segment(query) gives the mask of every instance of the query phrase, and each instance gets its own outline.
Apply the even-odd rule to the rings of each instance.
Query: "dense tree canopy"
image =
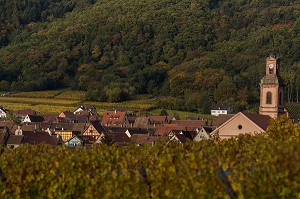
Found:
[[[198,0],[187,1],[161,0],[134,0],[130,1],[122,0],[30,0],[16,1],[0,0],[0,90],[15,90],[22,91],[52,89],[66,87],[78,90],[87,90],[87,98],[97,100],[120,101],[129,99],[138,94],[149,94],[175,97],[179,102],[183,100],[185,108],[204,112],[211,102],[234,103],[236,109],[248,109],[259,101],[259,82],[264,73],[265,59],[274,48],[282,60],[282,75],[286,88],[286,99],[291,102],[299,100],[300,79],[300,12],[300,2],[293,0],[238,1]]]

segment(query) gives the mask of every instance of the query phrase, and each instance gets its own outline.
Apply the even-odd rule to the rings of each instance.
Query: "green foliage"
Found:
[[[168,116],[168,114],[166,110],[164,109],[162,109],[160,113],[161,116]]]
[[[282,76],[286,84],[287,102],[299,101],[299,69],[300,57],[298,52],[300,27],[300,3],[293,0],[277,1],[219,1],[215,0],[189,1],[185,0],[176,2],[168,0],[134,1],[121,0],[117,1],[77,0],[44,0],[16,1],[2,0],[0,4],[0,89],[19,91],[46,90],[70,87],[74,90],[88,91],[85,99],[101,101],[121,101],[134,98],[136,94],[150,94],[154,96],[162,95],[175,97],[177,101],[174,106],[182,109],[203,112],[207,112],[207,107],[212,103],[230,102],[238,110],[251,109],[252,105],[259,102],[258,83],[264,73],[265,59],[274,48],[282,59]],[[186,101],[188,95],[194,92],[201,98],[196,100],[196,94]],[[131,88],[122,89],[124,84],[129,84]],[[202,102],[205,98],[209,102]]]
[[[16,149],[1,149],[0,162],[0,198],[99,198],[151,198],[228,198],[221,180],[215,171],[222,168],[238,198],[254,198],[258,196],[262,198],[299,198],[300,172],[299,164],[300,158],[300,149],[299,128],[288,121],[284,117],[272,123],[267,133],[254,136],[248,135],[242,135],[236,138],[227,140],[207,140],[195,143],[191,142],[182,145],[174,143],[164,144],[159,143],[153,147],[147,146],[138,147],[134,145],[126,147],[99,145],[89,148],[79,148],[72,150],[65,147],[52,147],[48,145],[23,145]],[[279,130],[277,125],[281,125]]]

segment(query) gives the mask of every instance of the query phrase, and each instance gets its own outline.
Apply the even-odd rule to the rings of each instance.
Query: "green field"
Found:
[[[139,111],[141,115],[152,114],[158,114],[162,111],[156,107],[155,99],[149,99],[149,96],[139,96],[136,100],[126,101],[118,103],[106,102],[97,102],[83,101],[85,92],[81,91],[59,90],[53,91],[47,91],[25,92],[18,93],[14,94],[4,97],[0,97],[0,105],[4,107],[9,110],[14,111],[29,108],[41,113],[58,113],[62,111],[71,111],[75,110],[78,105],[83,104],[87,104],[95,106],[97,108],[98,114],[103,114],[107,110],[117,109],[118,110],[135,111]],[[195,113],[172,110],[167,110],[169,115],[176,115],[183,119],[187,117],[212,118],[210,115],[206,115]]]

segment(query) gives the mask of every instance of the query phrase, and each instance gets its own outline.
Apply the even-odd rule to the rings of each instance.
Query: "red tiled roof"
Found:
[[[104,112],[101,123],[103,125],[110,124],[112,126],[115,124],[123,124],[124,121],[126,116],[126,112],[122,111],[107,111],[105,114]]]

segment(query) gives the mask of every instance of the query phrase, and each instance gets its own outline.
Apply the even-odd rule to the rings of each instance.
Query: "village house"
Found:
[[[173,117],[169,116],[165,116],[155,115],[153,116],[137,117],[133,125],[133,127],[144,128],[146,127],[151,128],[156,128],[154,127],[158,126],[171,123]]]
[[[77,114],[81,114],[83,112],[87,112],[92,115],[97,115],[97,111],[95,107],[90,105],[81,105],[72,113]]]
[[[93,137],[96,141],[99,138],[104,136],[104,132],[105,133],[107,132],[105,128],[100,124],[96,123],[92,123],[88,125],[87,126],[86,128],[81,135],[84,136],[89,137]]]
[[[2,118],[6,118],[7,116],[8,111],[1,106],[0,107],[0,120]]]
[[[83,142],[78,136],[74,135],[74,136],[65,142],[65,145],[68,147],[74,147],[83,146]]]
[[[36,112],[33,110],[29,109],[25,109],[23,110],[19,110],[15,112],[15,116],[21,120],[21,122],[23,122],[26,116],[29,115],[36,115]]]
[[[222,114],[231,114],[232,111],[230,106],[229,105],[219,104],[214,104],[211,109],[211,115],[216,116],[218,116]]]
[[[129,123],[127,116],[127,112],[123,111],[119,111],[115,110],[113,111],[108,111],[103,114],[101,122],[101,125],[109,127],[124,127],[128,125]]]
[[[241,134],[255,134],[265,132],[268,126],[271,119],[271,117],[267,115],[262,115],[254,113],[245,113],[239,112],[233,116],[214,130],[211,134],[213,135],[217,135],[222,139],[227,138],[231,138],[237,136]]]
[[[175,142],[183,144],[184,143],[187,141],[186,136],[181,132],[183,131],[173,131],[168,135],[169,139],[167,143],[171,142]]]

